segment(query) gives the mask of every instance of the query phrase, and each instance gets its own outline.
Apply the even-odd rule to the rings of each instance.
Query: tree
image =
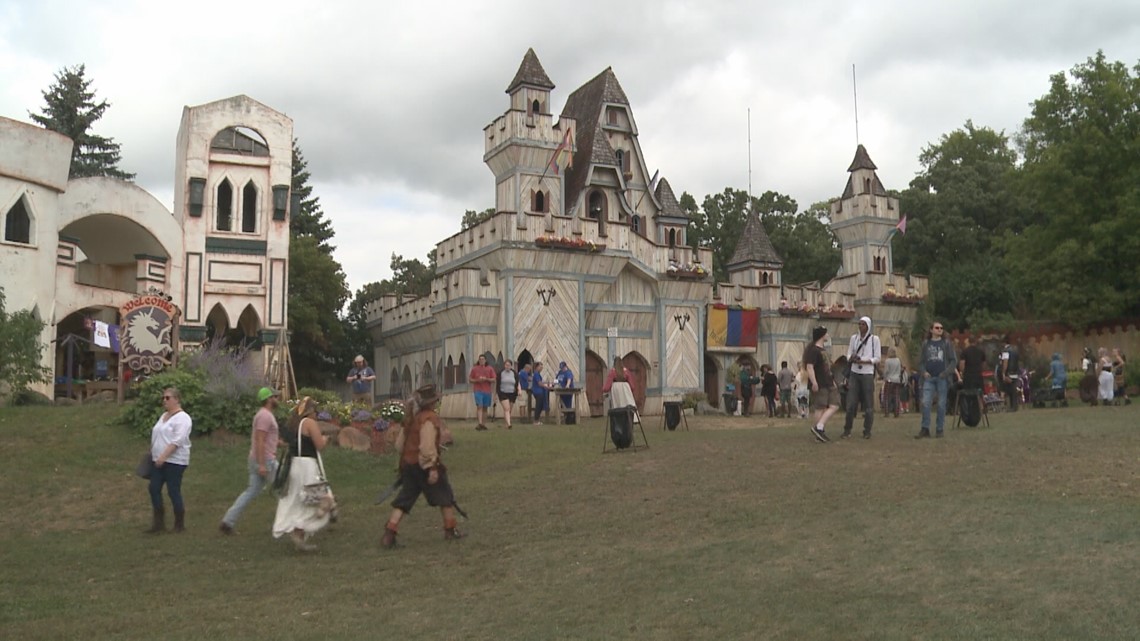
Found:
[[[466,210],[461,222],[461,230],[465,230],[475,226],[486,220],[490,219],[495,213],[495,208],[491,207],[479,212],[472,210]]]
[[[91,133],[91,128],[104,114],[111,104],[105,100],[95,103],[95,93],[90,87],[92,80],[85,78],[85,64],[74,67],[65,67],[55,74],[55,83],[42,93],[46,103],[40,115],[29,112],[30,118],[39,125],[69,137],[74,141],[69,177],[108,176],[125,180],[133,180],[135,174],[119,170],[120,155],[120,145],[112,139]]]
[[[709,247],[713,252],[713,275],[717,282],[728,282],[727,263],[731,258],[744,227],[750,207],[748,192],[727,187],[722,193],[706,195],[700,210],[691,215],[690,239],[693,245]],[[695,204],[691,196],[683,192],[682,201],[688,198],[689,202]],[[759,199],[752,198],[752,207],[758,207]]]
[[[1093,321],[1140,313],[1140,196],[1140,74],[1140,64],[1131,70],[1121,62],[1109,62],[1100,51],[1068,72],[1051,76],[1049,93],[1034,102],[1030,117],[1025,120],[1018,141],[1024,160],[1021,186],[1038,223],[1020,233],[1008,232],[1004,238],[1005,262],[1020,300],[1035,314],[1081,326]]]
[[[328,243],[335,235],[330,222],[325,217],[318,198],[313,195],[313,187],[307,183],[311,177],[305,159],[296,139],[294,139],[292,150],[292,176],[291,187],[294,197],[299,198],[300,208],[290,219],[290,231],[293,238],[308,236],[316,239],[319,250],[330,255],[335,248]]]
[[[335,376],[343,364],[337,361],[337,347],[343,343],[344,327],[338,313],[345,305],[349,293],[345,276],[340,265],[321,249],[315,237],[302,236],[291,239],[289,270],[289,325],[291,333],[290,350],[299,386],[319,386]]]
[[[806,211],[798,213],[794,211],[795,204],[792,200],[790,210],[786,199],[781,206],[766,213],[761,219],[774,247],[784,261],[782,273],[784,283],[803,283],[817,281],[825,284],[835,276],[842,262],[841,251],[834,233],[826,221],[829,213],[829,204],[825,202],[816,203]]]
[[[1012,308],[1010,291],[1005,281],[1006,271],[1001,261],[1000,236],[1007,231],[1018,233],[1025,227],[1026,208],[1017,190],[1017,155],[1006,135],[968,120],[963,127],[941,137],[938,142],[925,147],[918,158],[922,169],[907,189],[898,195],[901,209],[909,218],[906,236],[896,236],[892,249],[895,269],[929,275],[932,289],[939,291],[934,312],[944,323],[954,327],[968,327],[968,317],[982,308],[992,314],[1007,314]]]
[[[332,256],[333,247],[328,243],[335,236],[330,223],[325,217],[318,198],[309,184],[310,174],[298,144],[293,142],[292,190],[300,199],[300,209],[290,221],[289,304],[290,350],[299,385],[318,386],[335,377],[343,364],[337,360],[344,356],[338,351],[344,346],[345,325],[339,314],[349,297],[347,282],[341,266]]]
[[[343,347],[340,351],[340,361],[345,363],[350,361],[357,354],[365,355],[371,362],[374,345],[372,336],[367,326],[367,308],[369,304],[378,299],[385,294],[381,282],[372,282],[366,284],[354,294],[343,319],[344,334]]]
[[[20,392],[30,384],[49,380],[50,370],[40,365],[44,345],[40,342],[40,336],[45,326],[44,322],[36,318],[30,310],[24,310],[8,313],[5,308],[6,299],[3,288],[0,286],[0,391]]]

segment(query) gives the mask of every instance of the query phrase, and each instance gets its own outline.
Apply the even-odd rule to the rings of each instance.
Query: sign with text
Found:
[[[137,296],[120,308],[121,325],[120,336],[121,363],[135,372],[157,373],[170,364],[173,353],[173,330],[181,310],[163,293],[153,289]]]

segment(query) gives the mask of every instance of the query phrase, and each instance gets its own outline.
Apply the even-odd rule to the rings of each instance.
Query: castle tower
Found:
[[[758,213],[752,212],[749,216],[732,256],[726,265],[730,282],[736,285],[782,285],[781,269],[783,262],[768,237]]]
[[[858,284],[866,284],[866,273],[892,274],[892,264],[890,239],[899,219],[898,200],[890,196],[876,174],[877,167],[870,158],[864,146],[860,144],[848,169],[850,175],[841,198],[831,204],[831,226],[841,242],[842,258],[841,275],[859,274]]]
[[[507,111],[484,129],[485,143],[484,161],[496,177],[496,211],[517,212],[520,229],[525,227],[525,212],[565,215],[563,175],[550,165],[555,152],[565,140],[567,155],[574,152],[574,121],[563,117],[556,124],[550,109],[550,93],[555,86],[546,73],[533,49],[528,49],[506,92],[511,97]]]
[[[177,140],[174,215],[182,226],[185,257],[185,290],[179,303],[183,311],[180,339],[191,344],[222,335],[232,343],[243,343],[255,349],[275,341],[279,333],[287,330],[287,293],[290,193],[292,177],[292,119],[246,96],[235,97],[184,109]]]

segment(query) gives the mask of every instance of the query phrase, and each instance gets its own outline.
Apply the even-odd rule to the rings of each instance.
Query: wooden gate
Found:
[[[649,370],[648,362],[637,352],[631,352],[622,359],[624,367],[629,370],[633,383],[635,400],[639,411],[644,409]]]

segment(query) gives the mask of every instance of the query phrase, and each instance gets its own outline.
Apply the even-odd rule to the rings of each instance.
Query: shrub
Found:
[[[700,402],[707,402],[707,395],[703,392],[691,392],[684,395],[682,399],[682,407],[686,409],[695,409]]]
[[[297,390],[297,398],[301,399],[307,396],[310,397],[320,405],[326,407],[341,403],[341,396],[335,392],[312,387],[304,387]]]
[[[192,417],[195,434],[206,434],[222,428],[238,433],[249,434],[252,417],[260,406],[256,397],[257,390],[264,385],[263,379],[247,356],[247,349],[230,349],[221,341],[213,341],[197,351],[184,353],[177,368],[169,369],[150,377],[139,385],[137,402],[126,407],[120,417],[120,421],[131,430],[141,435],[147,435],[162,412],[161,398],[163,390],[169,387],[178,388],[182,398],[182,408]]]

